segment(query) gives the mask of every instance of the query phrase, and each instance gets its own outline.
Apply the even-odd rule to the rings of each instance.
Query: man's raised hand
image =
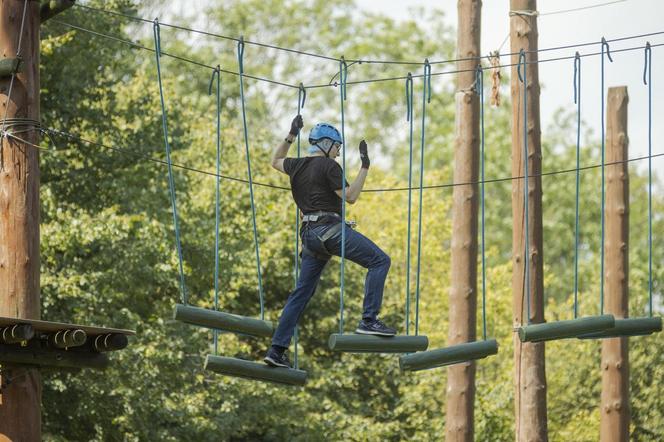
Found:
[[[294,136],[298,135],[300,130],[303,126],[303,120],[301,115],[297,115],[292,121],[290,130],[289,134]]]
[[[370,165],[370,160],[368,154],[368,148],[367,144],[365,140],[362,140],[359,146],[360,156],[362,164],[362,168],[368,169]]]

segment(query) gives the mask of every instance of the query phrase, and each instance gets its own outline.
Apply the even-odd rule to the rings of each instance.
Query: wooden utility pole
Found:
[[[452,277],[449,304],[449,325],[448,346],[474,341],[476,337],[478,220],[478,184],[455,186],[453,192],[453,230],[451,250]],[[479,126],[480,120],[478,91],[475,85],[475,69],[480,62],[480,57],[481,0],[458,0],[457,58],[466,60],[458,62],[457,67],[461,71],[457,76],[456,111],[456,132],[454,182],[477,182],[479,174]],[[451,366],[448,370],[446,412],[446,441],[474,441],[474,406],[476,361]]]
[[[616,319],[628,317],[628,249],[629,227],[629,199],[628,156],[627,118],[628,97],[627,86],[608,88],[607,119],[606,162],[610,164],[606,168],[607,177],[605,215],[606,230],[605,249],[606,268],[605,279],[605,313],[614,315]],[[629,392],[628,337],[602,339],[601,357],[602,379],[600,434],[600,440],[607,442],[628,442],[630,417]]]
[[[15,139],[4,135],[0,148],[0,316],[40,319],[39,269],[39,178],[38,149]],[[20,118],[39,121],[39,46],[40,4],[36,1],[12,0],[0,0],[0,59],[15,58],[19,49],[23,67],[21,72],[16,74],[9,98],[10,77],[0,77],[0,129],[6,114],[7,119]],[[0,441],[41,441],[41,379],[38,370],[3,365],[0,381],[4,387],[0,393]],[[33,144],[38,144],[38,132],[34,130],[21,131],[19,137]],[[35,128],[27,124],[8,130]]]
[[[540,323],[544,321],[543,306],[543,236],[542,213],[540,109],[539,104],[540,92],[537,60],[538,36],[535,0],[510,0],[510,35],[513,66],[511,72],[511,95],[513,112],[512,125],[512,176],[524,176],[524,161],[528,160],[528,173],[533,178],[528,178],[528,219],[525,219],[524,191],[525,179],[512,180],[513,250],[513,323],[515,328],[528,322],[526,308],[527,282],[530,290],[530,323]],[[514,336],[515,386],[515,432],[517,441],[548,441],[547,430],[545,355],[545,343],[522,343],[515,331]],[[524,99],[522,86],[517,73],[518,54],[523,48],[526,52],[527,113],[526,117],[528,146],[527,158],[524,158]],[[529,282],[525,277],[525,226],[528,222],[529,240]]]

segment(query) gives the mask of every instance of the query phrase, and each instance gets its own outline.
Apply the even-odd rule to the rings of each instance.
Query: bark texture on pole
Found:
[[[629,226],[629,184],[627,159],[628,155],[627,120],[628,95],[627,87],[613,87],[608,89],[607,116],[606,163],[622,162],[606,166],[606,194],[605,217],[606,228],[605,247],[606,271],[605,276],[605,312],[619,318],[628,318],[628,248]],[[628,337],[602,339],[601,364],[602,376],[600,440],[606,442],[628,441],[630,420],[629,389]]]
[[[451,259],[452,277],[449,304],[449,327],[448,346],[476,340],[478,220],[478,184],[455,187],[453,191],[453,229],[451,249]],[[474,86],[475,76],[474,70],[479,63],[479,59],[458,62],[458,70],[468,70],[457,75],[456,112],[456,133],[454,182],[477,182],[479,174],[479,125],[480,121],[479,106],[479,97]],[[446,441],[474,441],[474,407],[476,362],[472,361],[448,367],[446,411]],[[458,0],[458,47],[457,58],[479,57],[480,53],[481,0]]]
[[[543,306],[543,242],[541,168],[541,137],[539,100],[540,92],[537,60],[538,56],[536,52],[538,45],[538,32],[535,12],[537,8],[536,0],[510,0],[510,35],[512,56],[511,97],[513,110],[512,129],[512,176],[522,176],[524,172],[524,123],[522,85],[517,74],[518,53],[522,49],[526,51],[527,71],[527,121],[528,155],[529,186],[528,204],[529,219],[525,220],[524,191],[524,180],[512,180],[513,244],[513,323],[515,327],[528,322],[526,304],[525,255],[525,221],[529,225],[530,320],[533,324],[544,321]],[[522,343],[514,332],[515,390],[515,432],[517,441],[548,441],[547,430],[545,355],[545,343]]]
[[[0,315],[7,316],[39,319],[40,314],[39,285],[39,180],[38,149],[11,138],[3,137],[0,149]],[[41,399],[41,379],[38,371],[3,365],[0,382],[12,381],[0,394],[0,440],[23,441],[41,441],[40,403]],[[39,2],[29,0],[26,13],[20,53],[24,64],[23,72],[17,74],[8,98],[10,77],[0,78],[0,127],[6,111],[7,118],[25,118],[39,120]],[[16,57],[25,0],[0,0],[0,58]],[[38,133],[33,130],[17,135],[31,143],[38,144]]]

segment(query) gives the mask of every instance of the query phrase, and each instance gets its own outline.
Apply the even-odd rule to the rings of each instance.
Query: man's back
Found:
[[[342,170],[339,164],[332,159],[318,156],[313,157],[289,158],[284,159],[284,170],[289,175],[293,197],[299,209],[305,214],[319,211],[341,213],[342,200],[335,191],[342,189]]]

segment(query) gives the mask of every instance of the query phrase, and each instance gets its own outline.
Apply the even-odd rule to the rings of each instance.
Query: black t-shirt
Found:
[[[342,189],[343,176],[341,167],[337,162],[330,158],[315,156],[317,157],[286,158],[283,165],[285,172],[289,175],[293,198],[301,212],[305,214],[318,211],[333,212],[341,214],[342,206],[342,200],[334,191]]]

